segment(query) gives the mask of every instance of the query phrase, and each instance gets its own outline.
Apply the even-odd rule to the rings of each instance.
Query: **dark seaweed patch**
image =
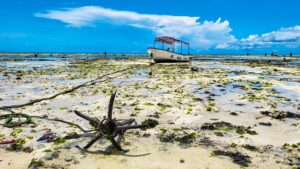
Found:
[[[257,135],[256,131],[253,130],[252,131],[250,125],[249,127],[233,125],[232,124],[227,122],[221,121],[222,122],[205,123],[202,125],[201,129],[204,130],[215,130],[228,131],[235,130],[236,132],[237,133],[242,135],[243,134]]]
[[[282,120],[286,118],[300,118],[300,115],[298,114],[293,113],[288,111],[273,111],[275,112],[267,111],[261,111],[261,114],[271,117],[275,119]]]
[[[234,164],[235,163],[239,165],[244,167],[248,167],[251,162],[250,157],[251,156],[245,155],[239,152],[235,152],[219,150],[214,150],[213,153],[214,155],[219,156],[226,156],[231,158]]]

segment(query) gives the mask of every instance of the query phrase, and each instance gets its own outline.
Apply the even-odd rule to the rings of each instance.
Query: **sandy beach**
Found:
[[[298,59],[252,59],[248,60],[202,59],[182,64],[159,64],[151,65],[151,59],[65,59],[48,61],[20,60],[2,60],[0,66],[0,107],[25,104],[35,99],[49,97],[84,83],[88,84],[68,93],[30,105],[0,110],[0,115],[7,114],[10,110],[16,113],[22,113],[32,116],[41,116],[51,119],[62,119],[79,125],[87,130],[93,128],[90,124],[75,114],[74,109],[87,115],[101,119],[107,113],[109,99],[113,90],[117,92],[113,113],[113,117],[122,119],[133,118],[139,123],[147,119],[155,119],[160,123],[154,128],[146,130],[131,130],[127,132],[121,142],[122,147],[130,151],[123,155],[114,149],[108,156],[96,152],[103,149],[110,144],[106,139],[98,141],[89,149],[91,153],[81,151],[77,146],[82,147],[90,141],[91,137],[82,137],[75,139],[62,139],[72,134],[83,134],[81,130],[71,125],[39,118],[31,118],[34,123],[12,128],[4,127],[5,118],[0,121],[0,141],[9,140],[15,140],[14,144],[0,144],[0,169],[27,168],[65,168],[84,169],[93,168],[98,169],[114,168],[167,169],[180,168],[184,169],[215,168],[300,168],[300,69]],[[42,142],[36,141],[48,132],[54,133],[56,137],[61,139],[51,142]]]

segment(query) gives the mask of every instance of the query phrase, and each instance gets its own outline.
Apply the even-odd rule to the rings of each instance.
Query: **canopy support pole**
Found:
[[[181,55],[182,53],[182,41],[181,43]]]

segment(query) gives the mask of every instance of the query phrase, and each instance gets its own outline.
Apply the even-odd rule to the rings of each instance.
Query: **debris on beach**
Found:
[[[44,134],[36,141],[41,142],[50,142],[54,141],[57,137],[55,133],[49,132],[48,132]]]
[[[132,129],[142,129],[153,128],[157,126],[158,122],[155,120],[151,119],[145,120],[142,124],[138,125],[134,119],[126,119],[118,120],[114,118],[112,118],[114,101],[115,101],[116,91],[112,93],[109,103],[108,112],[107,117],[104,117],[103,121],[96,118],[93,118],[85,115],[80,112],[75,110],[75,114],[84,119],[90,122],[90,123],[94,128],[95,126],[96,133],[94,133],[94,137],[82,150],[86,150],[90,148],[97,141],[102,138],[106,138],[111,141],[112,145],[119,151],[122,153],[129,151],[127,150],[122,149],[119,143],[123,137],[126,131]],[[114,140],[116,136],[117,140]]]

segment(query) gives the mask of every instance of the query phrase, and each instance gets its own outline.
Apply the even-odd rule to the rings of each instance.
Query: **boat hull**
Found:
[[[191,56],[187,55],[183,55],[167,51],[159,49],[153,48],[148,48],[148,53],[154,61],[158,63],[159,62],[190,62],[191,60]]]

